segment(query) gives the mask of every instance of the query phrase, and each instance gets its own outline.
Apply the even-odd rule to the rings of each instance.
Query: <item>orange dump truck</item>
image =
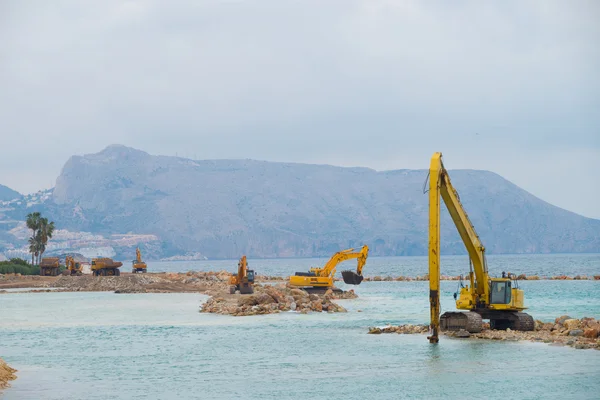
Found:
[[[116,262],[109,258],[93,258],[91,264],[91,268],[93,276],[119,276],[120,272],[119,267],[123,266],[122,262]]]
[[[59,257],[43,257],[39,265],[40,269],[40,276],[57,276],[59,270],[60,264]]]

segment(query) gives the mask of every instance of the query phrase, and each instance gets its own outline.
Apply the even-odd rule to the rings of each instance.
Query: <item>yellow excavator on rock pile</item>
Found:
[[[136,260],[132,260],[132,273],[146,273],[147,271],[147,264],[144,262],[142,260],[141,252],[139,248],[136,248]]]
[[[81,276],[83,272],[83,266],[80,262],[76,262],[72,256],[66,256],[65,260],[66,270],[66,275],[70,275]]]
[[[311,268],[309,272],[296,272],[294,276],[290,276],[289,285],[301,288],[325,288],[323,289],[333,288],[334,284],[334,277],[336,270],[338,264],[349,259],[358,259],[356,272],[351,270],[347,270],[342,272],[343,281],[347,284],[358,285],[362,282],[363,278],[362,272],[363,268],[366,263],[369,249],[367,245],[364,245],[359,252],[352,248],[340,251],[333,255],[323,268]]]
[[[440,330],[458,331],[463,330],[473,333],[482,331],[482,319],[489,319],[491,329],[504,329],[509,328],[513,330],[530,331],[534,329],[534,319],[528,314],[524,313],[524,292],[518,288],[518,282],[513,275],[498,278],[490,277],[485,256],[485,249],[470,220],[461,202],[458,194],[451,183],[449,175],[442,162],[442,154],[438,152],[433,155],[430,165],[429,178],[429,269],[431,329],[432,333],[428,338],[431,343],[438,343]],[[461,288],[459,293],[455,293],[456,307],[467,312],[445,312],[440,318],[440,198],[443,200],[467,250],[470,262],[469,284]]]
[[[238,269],[237,273],[232,274],[229,280],[230,290],[230,294],[235,294],[237,290],[242,294],[250,294],[254,293],[254,270],[248,269],[248,265],[246,256],[245,255],[238,261]]]

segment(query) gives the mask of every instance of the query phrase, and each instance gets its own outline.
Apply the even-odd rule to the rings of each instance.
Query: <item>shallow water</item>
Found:
[[[476,341],[442,338],[438,345],[429,344],[424,335],[367,335],[367,327],[392,324],[428,322],[428,282],[366,282],[355,288],[359,299],[340,301],[350,312],[341,314],[302,314],[290,313],[249,317],[232,317],[197,313],[206,296],[196,294],[32,293],[5,293],[0,296],[0,355],[19,371],[17,380],[0,398],[7,399],[343,399],[441,398],[597,399],[600,391],[600,351],[557,347],[539,343]],[[520,286],[525,290],[528,310],[535,318],[549,321],[560,315],[600,317],[600,281],[523,281]],[[442,282],[442,309],[451,311],[457,282]]]

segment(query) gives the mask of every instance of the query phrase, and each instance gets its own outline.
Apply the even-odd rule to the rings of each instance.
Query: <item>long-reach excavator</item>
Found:
[[[237,274],[232,274],[229,280],[230,290],[230,294],[235,294],[237,290],[242,294],[252,294],[254,291],[253,287],[254,281],[254,270],[249,270],[245,254],[238,263],[238,270]]]
[[[495,278],[489,277],[485,254],[485,249],[468,217],[457,192],[452,185],[447,171],[442,162],[442,154],[438,152],[432,156],[429,173],[429,268],[431,328],[432,334],[428,338],[431,343],[438,343],[440,329],[453,331],[463,329],[471,333],[481,332],[483,319],[489,319],[491,329],[503,329],[510,328],[514,330],[529,331],[534,330],[534,321],[530,315],[522,312],[524,309],[524,292],[518,288],[517,282],[510,277]],[[440,318],[440,197],[442,198],[468,252],[470,261],[469,285],[462,287],[455,306],[468,312],[445,312]]]
[[[138,272],[142,273],[146,273],[147,271],[147,264],[144,262],[142,260],[141,252],[139,248],[136,248],[136,260],[132,260],[132,273],[138,273]]]
[[[360,251],[356,252],[354,248],[343,250],[338,252],[333,255],[323,268],[311,268],[308,273],[302,272],[296,272],[294,276],[290,276],[290,285],[298,287],[327,288],[332,288],[334,283],[334,277],[336,270],[338,264],[349,259],[358,259],[356,272],[348,270],[342,272],[343,281],[347,284],[357,285],[361,283],[363,279],[362,272],[363,268],[366,263],[369,249],[365,244]]]
[[[67,275],[72,275],[81,276],[83,272],[83,267],[80,262],[76,262],[72,256],[66,256],[65,261]]]

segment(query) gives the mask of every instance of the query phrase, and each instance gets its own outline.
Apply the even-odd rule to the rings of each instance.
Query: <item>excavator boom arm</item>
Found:
[[[335,253],[320,272],[320,276],[326,277],[333,276],[336,271],[337,265],[347,260],[358,258],[357,273],[362,276],[362,270],[366,262],[368,254],[368,246],[364,245],[359,252],[355,252],[353,248],[348,249]]]
[[[485,259],[485,249],[481,242],[460,201],[458,194],[452,185],[447,171],[443,166],[441,153],[437,152],[432,157],[430,166],[429,203],[429,268],[431,324],[432,334],[429,338],[432,343],[438,342],[440,303],[439,291],[440,287],[440,197],[444,201],[453,221],[466,248],[473,266],[477,283],[475,290],[479,300],[487,302],[488,297],[487,270]]]

